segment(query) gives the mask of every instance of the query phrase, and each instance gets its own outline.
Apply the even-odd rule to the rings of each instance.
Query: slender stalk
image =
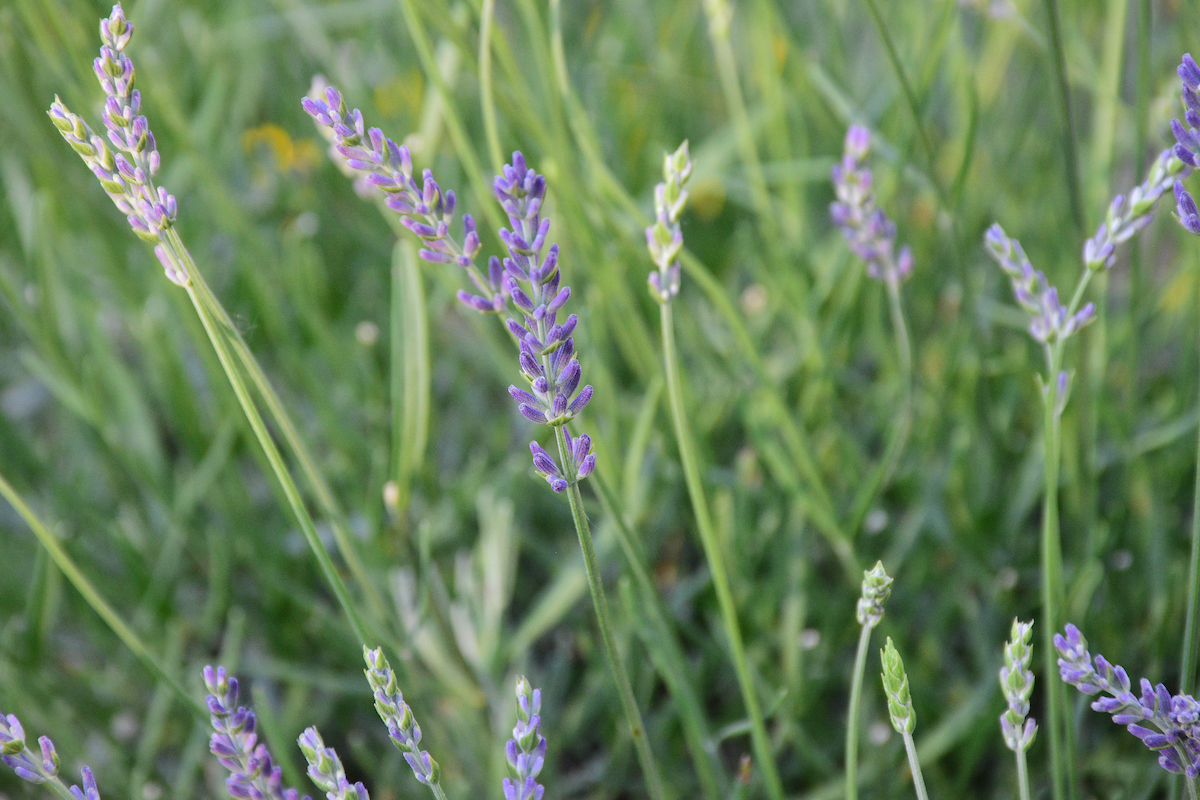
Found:
[[[1057,0],[1044,0],[1047,15],[1050,38],[1050,51],[1057,95],[1063,117],[1063,148],[1072,218],[1077,231],[1084,232],[1084,216],[1075,139],[1074,121],[1069,98],[1069,85],[1062,42]]]
[[[888,273],[887,284],[890,316],[895,339],[901,378],[900,408],[894,418],[884,452],[877,466],[859,492],[852,507],[851,522],[848,528],[852,535],[859,531],[874,499],[890,479],[897,465],[911,429],[913,394],[913,371],[911,346],[899,290],[899,282],[893,273]]]
[[[241,339],[228,317],[214,317],[205,296],[215,301],[204,282],[194,261],[172,227],[165,232],[163,242],[191,280],[186,288],[233,390],[254,433],[260,444],[311,549],[361,643],[368,647],[377,638],[367,629],[326,548],[321,542],[299,491],[253,400],[230,347],[235,338]]]
[[[861,693],[869,642],[873,628],[868,625],[862,625],[852,676],[845,750],[845,800],[857,800],[857,788],[858,774],[857,765]]]
[[[746,657],[735,605],[721,548],[711,521],[700,476],[697,456],[695,452],[683,404],[681,375],[678,365],[673,326],[672,306],[669,302],[660,304],[666,380],[680,457],[701,541],[712,576],[736,672],[749,719],[752,744],[770,797],[779,800],[783,797],[783,787],[774,759],[761,710],[753,685]]]
[[[1200,431],[1198,434],[1195,488],[1191,527],[1191,549],[1188,574],[1187,603],[1183,639],[1180,681],[1180,694],[1190,694],[1195,680],[1197,653],[1200,644],[1197,640],[1197,618],[1200,613]]]
[[[394,246],[392,268],[393,346],[398,352],[393,354],[393,370],[392,379],[394,475],[399,493],[397,508],[401,523],[411,495],[411,483],[424,458],[429,432],[431,370],[428,335],[428,308],[415,249],[411,242],[404,238]]]
[[[918,800],[930,800],[926,789],[915,743],[911,733],[905,732],[902,735],[904,742],[912,776],[915,790]]]
[[[338,549],[377,618],[383,619],[386,613],[383,600],[368,577],[366,570],[350,538],[343,514],[329,486],[322,476],[290,417],[259,364],[221,303],[212,292],[174,229],[166,231],[165,241],[177,258],[185,261],[192,283],[189,292],[198,311],[203,307],[208,318],[216,322],[233,348],[233,354],[246,372],[272,419],[276,424],[329,522]]]
[[[613,522],[617,532],[618,542],[625,556],[627,565],[636,585],[643,613],[647,616],[656,638],[652,650],[660,653],[659,669],[677,706],[684,734],[703,793],[707,800],[718,800],[723,794],[714,766],[713,742],[705,721],[702,705],[686,671],[686,663],[676,635],[663,610],[661,601],[643,561],[644,557],[632,532],[619,511],[611,489],[597,470],[589,478],[595,486],[604,511]]]
[[[647,739],[644,726],[628,676],[618,651],[613,633],[608,605],[597,563],[593,541],[577,481],[571,481],[567,491],[571,512],[584,558],[585,570],[601,636],[617,687],[619,696],[638,758],[647,782],[647,790],[652,800],[665,800],[667,794]],[[563,426],[556,426],[554,431],[562,464],[571,463]]]
[[[1019,748],[1015,752],[1018,788],[1019,792],[1019,800],[1030,800],[1030,794],[1026,750]]]
[[[494,170],[499,173],[504,163],[503,151],[499,139],[492,82],[492,64],[491,35],[494,17],[495,0],[483,0],[480,17],[479,66],[480,100],[489,155]]]
[[[45,551],[89,605],[145,667],[173,690],[183,703],[200,721],[208,722],[207,708],[179,684],[92,584],[53,535],[6,479],[0,474],[0,493],[14,508],[30,528]]]

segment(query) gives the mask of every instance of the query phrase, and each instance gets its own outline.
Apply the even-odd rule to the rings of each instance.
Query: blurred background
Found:
[[[516,148],[548,179],[552,233],[580,323],[575,342],[595,395],[584,420],[681,648],[710,733],[712,766],[724,796],[760,796],[740,697],[679,464],[662,381],[661,350],[644,237],[664,153],[689,138],[696,167],[682,233],[698,264],[686,269],[675,315],[692,419],[754,673],[789,796],[838,797],[860,572],[880,558],[896,581],[881,627],[905,656],[929,789],[934,797],[1011,797],[1013,763],[999,736],[997,672],[1012,618],[1036,615],[1042,458],[1037,374],[1045,368],[1004,277],[979,246],[986,226],[997,220],[1063,292],[1076,284],[1083,242],[1171,139],[1181,53],[1200,51],[1200,7],[1186,0],[681,2],[666,0],[399,0],[196,2],[145,0],[123,6],[136,31],[128,50],[164,165],[157,179],[179,199],[179,232],[285,402],[340,502],[396,639],[390,656],[451,797],[499,796],[516,673],[542,687],[547,791],[557,797],[642,797],[645,793],[600,644],[567,505],[531,472],[527,443],[535,432],[506,395],[518,364],[503,328],[457,303],[466,276],[451,266],[407,266],[388,219],[336,169],[299,101],[319,73],[434,174],[482,224],[485,254],[498,253],[490,178]],[[92,72],[103,2],[3,0],[0,12],[0,470],[49,525],[88,578],[191,693],[202,698],[201,666],[220,662],[241,678],[288,783],[307,786],[294,737],[314,723],[378,800],[422,795],[371,706],[358,645],[287,508],[190,305],[44,115],[55,95],[99,128],[102,95]],[[1177,684],[1195,455],[1200,248],[1171,218],[1171,201],[1090,288],[1101,318],[1067,347],[1074,388],[1064,420],[1063,515],[1068,613],[1098,650],[1136,675]],[[69,780],[90,763],[106,799],[221,797],[223,772],[207,752],[207,726],[128,650],[56,569],[20,517],[3,503],[0,519],[0,709],[56,741]],[[829,219],[830,174],[851,121],[871,127],[877,197],[916,256],[902,293],[915,364],[912,430],[892,478],[863,504],[858,492],[880,459],[904,391],[884,287],[868,278]],[[584,486],[622,649],[672,795],[700,796],[675,697],[663,683],[653,623],[592,487]],[[1141,798],[1166,789],[1152,753],[1077,703],[1086,794]],[[863,797],[910,796],[902,743],[890,731],[872,654],[864,694]],[[836,524],[814,523],[815,482],[797,467],[796,448],[810,452]],[[480,29],[491,18],[490,80],[481,81]],[[40,792],[3,771],[0,792],[27,798]],[[1035,786],[1046,786],[1044,742],[1030,755]],[[490,93],[496,114],[492,144],[483,110]]]

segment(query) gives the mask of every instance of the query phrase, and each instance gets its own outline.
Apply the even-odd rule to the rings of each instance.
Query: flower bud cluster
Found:
[[[649,251],[658,270],[650,274],[648,281],[653,295],[660,302],[665,303],[678,294],[680,286],[680,268],[678,257],[683,241],[679,220],[689,195],[683,187],[694,168],[689,156],[688,143],[686,139],[674,153],[666,154],[664,158],[664,182],[657,184],[655,191],[656,220],[645,231]]]
[[[1190,695],[1172,695],[1163,684],[1153,685],[1145,678],[1141,679],[1138,694],[1132,692],[1130,679],[1122,667],[1110,664],[1102,655],[1092,656],[1088,650],[1086,641],[1076,626],[1067,624],[1064,635],[1056,634],[1054,640],[1062,680],[1088,695],[1107,694],[1091,704],[1094,711],[1111,714],[1114,722],[1125,727],[1151,750],[1159,753],[1159,765],[1169,772],[1195,778],[1200,776],[1200,704]],[[1141,723],[1148,723],[1158,730],[1145,727]]]
[[[210,739],[210,750],[217,759],[231,774],[226,781],[227,789],[233,797],[245,800],[299,800],[298,790],[282,786],[282,768],[274,763],[265,745],[257,743],[255,715],[247,707],[237,706],[238,694],[238,680],[228,676],[223,667],[206,666],[202,672],[209,694],[206,701],[214,731]]]
[[[298,744],[309,765],[308,774],[315,784],[325,791],[328,800],[369,800],[369,795],[364,785],[360,782],[351,785],[346,778],[341,762],[335,750],[326,747],[316,727],[308,727],[298,739]]]
[[[832,178],[837,199],[830,207],[831,218],[842,230],[853,252],[866,262],[868,275],[874,279],[898,283],[904,280],[912,272],[913,260],[910,248],[905,246],[895,255],[896,226],[875,203],[872,174],[862,163],[870,149],[870,133],[864,126],[852,125],[846,133],[842,160],[832,168]]]
[[[419,745],[422,734],[410,708],[405,702],[398,686],[395,674],[380,648],[370,650],[364,646],[364,658],[368,667],[364,672],[372,689],[377,712],[388,729],[390,739],[403,755],[418,781],[431,787],[440,784],[440,768],[427,751],[420,750]]]
[[[1177,177],[1187,169],[1186,164],[1166,149],[1155,160],[1145,181],[1130,192],[1129,196],[1117,195],[1109,206],[1105,221],[1101,223],[1095,235],[1084,244],[1083,259],[1086,268],[1093,270],[1110,268],[1115,262],[1115,246],[1129,239],[1152,222],[1152,211],[1160,197],[1178,181]]]
[[[513,730],[513,738],[506,744],[506,757],[509,776],[503,780],[502,787],[505,800],[541,800],[545,788],[535,781],[543,766],[547,747],[546,740],[540,733],[540,689],[534,689],[524,676],[517,678],[516,688],[518,722]]]
[[[35,754],[27,747],[25,733],[19,719],[14,715],[0,715],[0,760],[13,769],[17,777],[30,783],[39,784],[50,782],[58,783],[60,790],[62,785],[57,777],[60,763],[54,744],[49,737],[43,736],[38,739],[40,753]],[[101,800],[91,768],[83,765],[81,772],[83,788],[73,784],[69,789],[70,795],[77,800]]]
[[[871,628],[876,627],[883,617],[883,606],[890,595],[893,578],[887,575],[880,560],[871,570],[865,570],[862,586],[862,593],[857,605],[856,614],[858,622],[862,625]]]
[[[573,313],[559,324],[558,314],[570,296],[570,287],[560,286],[559,251],[558,244],[545,245],[551,222],[540,215],[546,189],[545,178],[528,167],[521,152],[513,152],[512,160],[494,180],[494,194],[509,218],[511,229],[503,228],[498,232],[509,253],[502,263],[506,291],[524,318],[522,324],[510,318],[505,322],[518,343],[520,368],[529,388],[508,387],[523,416],[536,423],[563,428],[567,444],[563,457],[566,462],[560,465],[535,442],[530,443],[534,466],[556,492],[565,491],[572,482],[586,478],[594,469],[596,457],[591,452],[591,439],[586,433],[573,438],[566,427],[590,401],[594,390],[587,384],[580,389],[581,369],[574,347],[572,334],[578,321]]]
[[[153,178],[160,168],[160,156],[146,118],[140,114],[141,93],[134,88],[134,65],[124,51],[132,36],[133,26],[125,17],[119,2],[100,24],[102,47],[94,63],[94,71],[107,98],[102,114],[109,142],[116,152],[77,115],[69,111],[57,96],[47,114],[67,142],[80,155],[139,237],[156,245],[155,251],[171,281],[186,286],[189,280],[183,269],[161,244],[161,233],[173,225],[177,215],[177,200],[163,188],[154,186]]]
[[[887,637],[885,647],[881,650],[882,680],[887,700],[890,720],[896,732],[911,734],[915,729],[915,713],[912,706],[907,677],[904,668],[903,662],[890,637]]]
[[[1200,167],[1200,68],[1189,54],[1184,54],[1178,72],[1182,82],[1182,98],[1185,111],[1186,126],[1177,119],[1172,120],[1172,129],[1177,141],[1173,151],[1175,156],[1187,165],[1193,167]],[[1181,224],[1190,233],[1200,236],[1200,217],[1195,200],[1185,189],[1181,181],[1176,181],[1173,186],[1177,204],[1176,210]]]
[[[485,276],[475,267],[474,260],[482,245],[471,215],[462,215],[463,237],[461,243],[449,233],[456,206],[455,192],[442,190],[429,169],[424,170],[418,184],[408,148],[384,136],[379,128],[367,129],[360,109],[348,109],[340,92],[333,87],[325,87],[323,91],[302,99],[302,105],[331,143],[341,162],[353,173],[361,175],[366,186],[381,193],[388,208],[400,215],[402,224],[422,241],[423,247],[417,252],[421,258],[432,263],[444,264],[453,263],[466,270],[483,297],[470,295],[463,301],[477,310],[500,313],[508,306],[501,276],[493,269]]]
[[[985,244],[989,252],[1012,282],[1014,294],[1018,303],[1030,316],[1029,330],[1034,339],[1043,344],[1050,344],[1067,338],[1092,320],[1095,314],[1094,303],[1089,303],[1073,315],[1068,317],[1068,309],[1060,302],[1057,288],[1049,285],[1044,274],[1033,269],[1019,242],[1007,236],[999,224],[994,223],[985,234]]]
[[[1030,667],[1032,655],[1031,637],[1033,622],[1022,623],[1014,619],[1010,641],[1006,643],[1004,655],[1005,665],[999,672],[999,680],[1008,708],[1000,717],[1000,723],[1006,746],[1015,752],[1028,750],[1036,735],[1037,725],[1033,719],[1027,719],[1029,712],[1029,700],[1033,689],[1034,677]]]

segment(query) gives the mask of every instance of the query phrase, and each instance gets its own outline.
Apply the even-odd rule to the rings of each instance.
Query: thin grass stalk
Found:
[[[873,627],[862,625],[850,686],[851,691],[848,712],[847,731],[845,745],[845,800],[857,800],[859,722],[861,711],[861,694],[869,643]]]
[[[0,493],[14,508],[30,528],[46,553],[88,604],[122,642],[143,664],[147,669],[170,688],[199,721],[208,722],[208,709],[179,684],[157,658],[130,627],[96,589],[46,526],[5,478],[0,474]]]
[[[1195,486],[1190,535],[1190,551],[1188,575],[1187,601],[1183,639],[1180,679],[1180,694],[1191,694],[1195,679],[1197,654],[1200,644],[1197,640],[1197,619],[1200,614],[1200,428],[1198,431]],[[1200,304],[1198,304],[1198,318],[1200,318]]]
[[[618,508],[611,489],[597,470],[588,479],[595,482],[602,508],[615,525],[618,541],[637,589],[642,608],[654,630],[656,641],[648,649],[657,650],[661,658],[660,671],[677,706],[685,738],[702,791],[708,800],[719,800],[724,794],[714,766],[712,738],[708,730],[701,702],[687,673],[685,659],[676,635],[663,610],[661,601],[643,561],[644,556],[638,543]]]
[[[382,621],[386,615],[384,603],[371,581],[351,539],[341,509],[299,435],[298,431],[250,349],[221,303],[212,292],[176,233],[172,230],[171,247],[177,258],[184,255],[192,283],[188,290],[198,312],[203,306],[202,323],[206,317],[216,323],[233,349],[233,354],[242,366],[291,451],[324,513],[328,518],[335,542],[348,568],[367,599],[373,614]],[[232,372],[226,368],[227,377],[233,382]],[[209,334],[215,348],[218,344]]]
[[[902,453],[911,429],[913,397],[913,369],[911,344],[900,295],[899,280],[894,274],[889,274],[886,281],[890,314],[900,371],[901,385],[900,407],[889,432],[889,437],[882,457],[860,492],[852,507],[851,522],[847,529],[853,536],[861,529],[872,502],[891,478]]]
[[[163,243],[184,273],[191,279],[186,289],[247,419],[264,452],[311,549],[361,643],[367,647],[376,640],[363,621],[327,550],[321,542],[301,495],[253,400],[230,347],[235,338],[240,339],[229,318],[213,317],[210,302],[215,303],[215,298],[208,289],[195,263],[173,227],[163,233]]]
[[[567,492],[573,520],[584,557],[585,569],[598,626],[618,691],[619,698],[630,729],[630,733],[647,785],[647,790],[652,800],[665,800],[667,794],[647,738],[643,721],[612,632],[611,617],[596,558],[593,541],[577,480],[569,484]],[[555,426],[555,432],[561,463],[569,463],[569,452],[562,426]]]
[[[499,137],[493,91],[492,72],[492,47],[491,43],[495,6],[495,0],[483,0],[480,16],[480,37],[478,57],[481,108],[490,160],[494,171],[499,174],[505,161]]]
[[[1030,794],[1028,768],[1027,763],[1027,755],[1025,749],[1019,749],[1015,751],[1015,755],[1019,800],[1030,800],[1031,796]]]
[[[393,346],[398,345],[400,365],[398,370],[393,366],[392,382],[393,428],[395,458],[394,473],[398,491],[397,513],[401,520],[411,498],[411,484],[423,461],[429,435],[431,371],[428,335],[428,310],[418,262],[413,245],[406,239],[398,241],[393,250],[392,278],[393,282]]]
[[[1057,0],[1044,0],[1048,20],[1050,52],[1055,86],[1064,126],[1062,141],[1072,218],[1077,231],[1082,234],[1085,229],[1083,206],[1075,139],[1074,120],[1070,104],[1068,79],[1062,40]]]
[[[710,569],[729,643],[732,657],[749,720],[752,745],[770,797],[779,800],[783,797],[783,788],[767,734],[764,720],[747,662],[734,599],[731,591],[723,554],[710,517],[699,472],[699,461],[695,452],[683,404],[682,383],[675,343],[672,304],[668,302],[660,304],[664,362],[668,392],[681,462],[705,556]]]
[[[912,734],[904,731],[902,734],[915,790],[918,800],[930,800],[924,781],[917,750]]]

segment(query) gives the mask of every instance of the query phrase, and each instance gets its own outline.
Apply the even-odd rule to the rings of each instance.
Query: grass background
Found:
[[[897,581],[881,627],[906,657],[931,795],[1006,797],[1015,791],[1010,757],[999,738],[996,674],[1012,616],[1036,616],[1041,455],[1036,373],[1043,367],[1003,278],[979,247],[985,226],[998,220],[1057,285],[1073,286],[1084,240],[1170,137],[1167,122],[1179,113],[1176,63],[1200,41],[1200,8],[1183,1],[1058,2],[1074,137],[1066,133],[1045,3],[879,3],[877,25],[867,0],[743,1],[733,7],[729,32],[762,182],[746,161],[700,2],[544,3],[501,0],[496,4],[492,86],[502,147],[521,150],[550,183],[553,230],[573,296],[586,379],[597,391],[585,418],[686,654],[729,794],[761,791],[737,780],[750,742],[668,422],[643,233],[663,153],[688,137],[697,163],[683,233],[715,291],[686,272],[676,315],[692,419],[752,661],[789,795],[838,796],[858,586],[811,518],[812,496],[781,438],[773,391],[802,430],[844,526],[856,491],[881,454],[901,389],[882,287],[867,279],[828,220],[829,173],[849,121],[871,125],[877,195],[917,257],[904,297],[917,365],[913,431],[895,476],[859,532],[843,532],[861,569],[881,558]],[[644,794],[597,635],[567,507],[530,473],[530,430],[505,393],[517,363],[500,327],[459,307],[457,271],[422,264],[419,287],[401,284],[388,223],[333,167],[299,100],[320,72],[397,141],[414,132],[414,155],[480,219],[497,156],[488,149],[481,107],[478,2],[147,2],[125,5],[136,30],[130,49],[184,240],[274,382],[333,486],[406,648],[392,658],[452,798],[498,794],[517,671],[543,688],[548,791],[559,796],[618,797]],[[372,712],[356,644],[286,508],[192,310],[43,114],[54,95],[98,123],[100,92],[91,71],[103,3],[10,0],[0,5],[0,196],[0,469],[53,527],[81,569],[198,698],[200,666],[220,661],[243,678],[274,753],[301,782],[295,735],[314,723],[379,800],[422,793]],[[1063,520],[1068,612],[1098,649],[1136,675],[1177,682],[1197,414],[1197,243],[1182,236],[1167,205],[1092,291],[1102,316],[1067,352],[1077,377],[1064,421]],[[221,771],[207,754],[205,726],[136,660],[53,567],[17,514],[0,507],[0,708],[56,740],[65,765],[91,764],[106,798],[221,796]],[[675,703],[653,667],[650,628],[604,514],[591,507],[627,665],[674,796],[698,794]],[[1087,794],[1142,797],[1163,789],[1152,755],[1083,705],[1076,705]],[[863,748],[864,797],[905,796],[910,789],[898,737]],[[863,723],[877,731],[887,718],[871,658]],[[428,346],[427,428],[410,370]],[[1065,153],[1071,140],[1079,181],[1077,217]],[[35,791],[3,773],[0,789],[20,797]],[[567,75],[556,73],[551,42],[560,31]],[[1034,745],[1034,782],[1044,786],[1044,748]],[[398,480],[400,505],[384,506],[386,481]]]

